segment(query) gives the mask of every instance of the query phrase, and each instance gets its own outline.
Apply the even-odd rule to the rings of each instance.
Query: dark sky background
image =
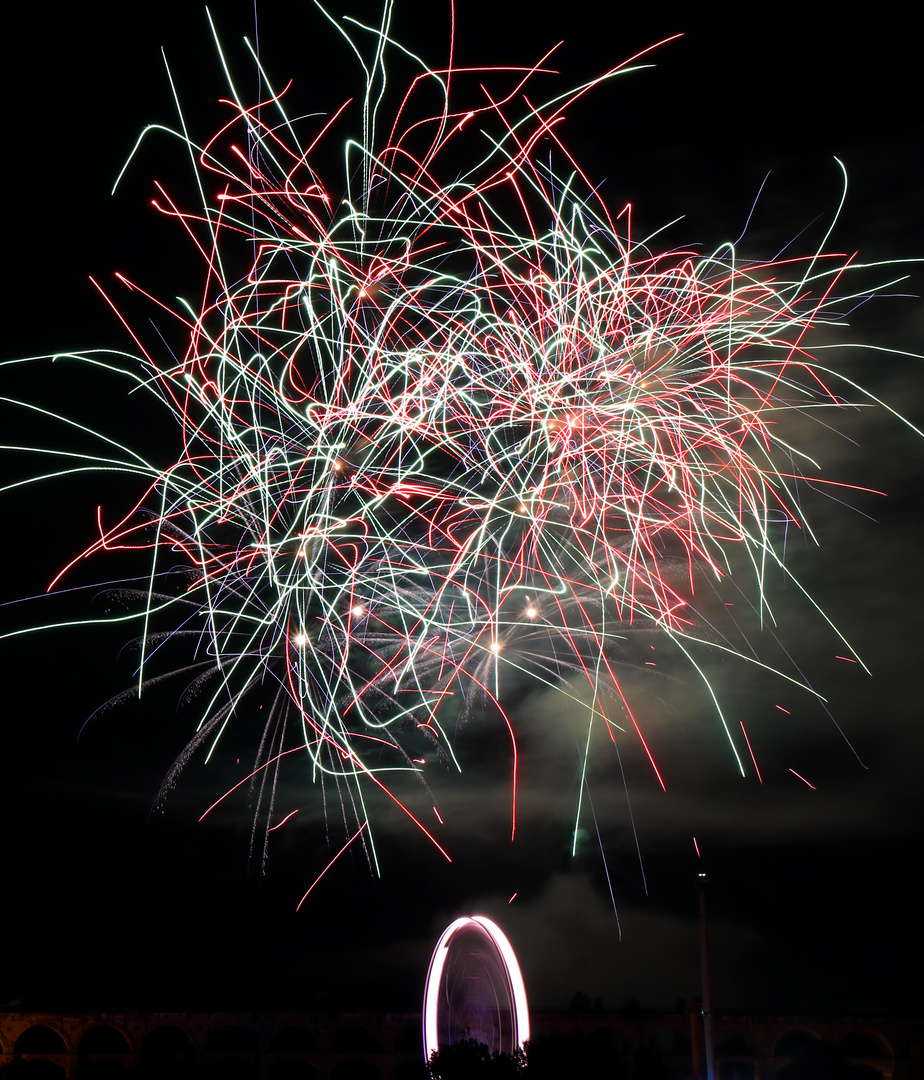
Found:
[[[632,677],[669,790],[662,792],[634,744],[623,755],[638,847],[616,758],[601,744],[589,780],[600,840],[587,813],[576,858],[569,849],[579,778],[580,710],[547,693],[526,694],[514,707],[524,754],[518,839],[509,843],[509,777],[495,720],[476,718],[459,738],[465,773],[437,785],[451,866],[387,806],[375,811],[382,878],[372,876],[361,857],[341,859],[297,915],[294,906],[328,859],[320,795],[306,790],[297,823],[279,834],[264,876],[247,871],[248,817],[242,802],[197,825],[200,812],[241,775],[233,752],[210,770],[193,763],[162,815],[149,816],[163,774],[193,729],[167,694],[84,721],[132,679],[124,627],[53,631],[2,642],[3,951],[0,1006],[213,1008],[418,1007],[428,955],[439,932],[458,913],[485,912],[500,921],[518,952],[533,1005],[564,1006],[578,989],[615,1007],[632,998],[663,1008],[699,989],[696,871],[708,870],[715,1009],[911,1013],[924,1008],[919,894],[924,728],[920,694],[924,443],[881,411],[844,415],[842,434],[805,433],[827,475],[889,494],[846,493],[847,506],[810,496],[820,545],[791,552],[800,578],[872,670],[835,660],[840,644],[790,589],[774,596],[781,642],[828,702],[829,714],[804,693],[737,664],[715,662],[712,675],[733,724],[746,720],[764,780],[743,780],[698,687],[677,668],[675,683]],[[769,5],[755,13],[733,5],[627,5],[576,0],[546,9],[524,0],[457,0],[458,62],[531,64],[560,39],[561,86],[595,75],[664,35],[686,33],[651,57],[656,67],[615,79],[570,112],[564,140],[617,209],[631,199],[640,234],[680,217],[665,242],[712,247],[741,235],[762,181],[771,174],[747,232],[746,251],[771,258],[788,243],[808,252],[830,220],[840,197],[839,156],[851,177],[848,203],[831,245],[869,260],[924,256],[920,36],[873,7],[857,18],[803,4]],[[107,192],[145,122],[175,122],[159,48],[165,46],[195,138],[208,136],[223,116],[214,101],[226,91],[201,7],[193,3],[128,4],[96,1],[48,14],[39,4],[22,10],[9,30],[4,131],[5,357],[131,344],[86,279],[123,270],[159,296],[196,295],[201,266],[182,240],[145,205],[157,177],[184,191],[182,155],[163,140],[147,145],[116,198]],[[89,594],[21,605],[93,538],[96,504],[115,517],[134,489],[119,477],[92,477],[4,495],[2,623],[11,630],[93,611]],[[266,67],[304,111],[329,111],[361,88],[361,73],[311,4],[260,0],[259,45]],[[3,394],[51,403],[156,453],[174,438],[88,371],[43,365],[5,371]],[[922,362],[849,349],[830,354],[841,368],[919,424],[924,417]],[[845,334],[895,349],[921,349],[921,300],[894,298],[868,305]],[[395,31],[437,65],[445,58],[448,4],[399,0]],[[245,72],[239,38],[254,31],[251,6],[219,0],[212,11],[239,72]],[[61,434],[5,408],[5,439],[63,442]],[[914,266],[893,293],[921,293],[921,273]],[[18,478],[32,466],[10,454],[3,475]],[[114,573],[97,562],[77,584]],[[778,648],[766,634],[757,644],[772,661]]]

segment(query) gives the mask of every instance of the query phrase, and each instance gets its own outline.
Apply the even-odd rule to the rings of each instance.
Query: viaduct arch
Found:
[[[0,1012],[0,1066],[15,1066],[8,1074],[15,1080],[95,1080],[166,1080],[175,1076],[192,1080],[400,1080],[420,1072],[420,1015],[416,1013],[93,1013],[66,1015],[38,1012]],[[871,1080],[893,1080],[924,1076],[924,1026],[917,1020],[881,1018],[714,1015],[717,1080],[787,1080],[787,1068],[797,1055],[816,1044],[836,1047]],[[552,1033],[592,1032],[629,1056],[652,1051],[663,1061],[673,1080],[690,1080],[698,1039],[696,1014],[534,1011],[530,1019],[534,1037]]]

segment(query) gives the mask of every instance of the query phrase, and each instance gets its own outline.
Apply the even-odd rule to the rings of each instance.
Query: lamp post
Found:
[[[709,883],[708,875],[704,872],[697,872],[695,886],[699,894],[702,997],[703,1030],[706,1064],[706,1080],[715,1080],[713,1038],[711,1005],[708,943],[706,913],[706,890]]]

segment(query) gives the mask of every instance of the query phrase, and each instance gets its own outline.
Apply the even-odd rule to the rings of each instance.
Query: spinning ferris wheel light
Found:
[[[425,986],[423,1014],[423,1050],[428,1061],[434,1052],[467,1038],[485,1044],[491,1052],[512,1053],[529,1039],[529,1018],[525,987],[515,953],[507,938],[495,923],[483,916],[458,918],[443,931],[432,954]]]

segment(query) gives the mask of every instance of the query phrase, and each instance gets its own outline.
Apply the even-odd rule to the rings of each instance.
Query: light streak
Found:
[[[743,721],[740,721],[741,728],[755,771],[759,783],[763,784],[762,778],[757,761],[755,756]]]
[[[807,786],[813,790],[817,790],[816,786],[812,784],[804,777],[793,769],[789,768],[788,772],[790,772],[799,779]]]
[[[296,907],[296,912],[300,909],[311,893],[320,881],[353,842],[366,829],[368,822],[363,822],[359,829],[347,840],[336,854],[331,859],[312,884],[304,894]]]
[[[298,807],[288,814],[279,822],[275,825],[268,827],[268,832],[273,832],[285,825],[291,818],[299,812]]]

